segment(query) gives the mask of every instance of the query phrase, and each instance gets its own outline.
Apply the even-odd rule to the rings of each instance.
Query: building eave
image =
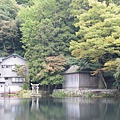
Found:
[[[16,56],[24,60],[25,62],[26,60],[24,58],[17,54],[12,54],[8,56],[3,58],[2,61],[3,61],[11,57],[16,57]]]

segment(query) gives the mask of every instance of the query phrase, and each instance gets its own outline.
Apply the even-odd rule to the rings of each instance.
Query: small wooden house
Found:
[[[63,89],[75,89],[90,88],[98,88],[98,82],[99,84],[98,77],[96,76],[92,76],[90,72],[91,71],[77,71],[79,67],[75,65],[72,66],[63,74],[65,78],[65,80],[63,84]]]
[[[15,65],[20,65],[25,66],[26,64],[26,63],[25,59],[20,56],[16,54],[13,54],[7,57],[1,57],[0,60],[0,93],[16,93],[21,90],[24,80],[25,79],[21,77],[23,76],[18,76],[15,70]]]

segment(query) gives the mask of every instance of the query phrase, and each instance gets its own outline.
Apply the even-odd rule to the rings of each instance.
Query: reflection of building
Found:
[[[88,99],[77,97],[72,98],[72,97],[60,99],[61,98],[42,98],[36,97],[38,98],[32,97],[34,98],[27,99],[9,98],[0,98],[0,120],[120,120],[120,103],[119,99],[117,102],[115,99]]]
[[[117,116],[117,119],[115,120],[119,120],[120,118],[120,105],[119,105],[120,103],[115,101],[111,99],[110,100],[102,99],[88,99],[77,97],[73,97],[75,98],[71,98],[63,99],[62,102],[64,104],[64,108],[66,111],[66,118],[70,120],[114,120]]]
[[[72,103],[74,104],[66,104],[66,114],[69,118],[69,120],[70,120],[74,119],[72,120],[77,119],[79,120],[80,116],[80,106],[76,103]]]
[[[26,65],[26,61],[20,56],[16,54],[13,54],[7,57],[1,58],[0,59],[0,93],[15,93],[20,90],[21,90],[21,87],[23,83],[24,79],[20,76],[17,75],[15,69],[15,65],[20,65],[24,66]]]
[[[15,99],[7,98],[0,98],[0,120],[15,120],[16,115],[21,113],[21,110],[22,108],[20,99],[15,98],[17,99],[13,98]]]

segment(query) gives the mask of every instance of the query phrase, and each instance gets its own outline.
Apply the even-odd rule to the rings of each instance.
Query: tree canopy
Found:
[[[110,2],[108,6],[105,2],[101,2],[89,0],[89,3],[90,9],[86,12],[78,16],[79,21],[75,24],[75,26],[80,28],[78,32],[76,32],[76,34],[80,39],[77,41],[71,41],[70,44],[70,50],[72,51],[72,55],[79,58],[89,59],[90,61],[95,63],[99,63],[99,67],[97,68],[96,69],[96,74],[104,65],[104,64],[110,60],[112,60],[120,56],[120,31],[119,33],[120,27],[120,7]]]
[[[62,55],[68,57],[70,56],[69,45],[69,41],[70,43],[71,39],[76,39],[74,27],[72,24],[74,19],[70,14],[70,13],[68,9],[69,5],[71,2],[71,0],[65,1],[67,0],[56,1],[58,0],[33,0],[33,5],[20,9],[22,10],[18,13],[23,23],[21,28],[22,34],[22,43],[25,45],[23,46],[26,51],[25,56],[28,61],[29,67],[29,77],[31,81],[38,82],[43,81],[42,83],[47,83],[44,81],[48,74],[46,74],[44,66],[47,57],[52,57],[54,60],[57,56]],[[57,75],[53,74],[54,79],[56,78],[56,82],[59,78],[61,78],[60,72],[58,69]],[[53,77],[49,77],[50,80]],[[49,82],[50,85],[53,82]]]
[[[19,29],[19,25],[16,18],[18,10],[19,10],[19,8],[15,2],[14,0],[1,0],[0,3],[0,56],[5,56],[11,54],[15,52],[17,52],[21,50],[21,44],[19,40],[20,38],[19,34],[20,36]]]
[[[49,85],[57,84],[61,83],[64,79],[60,74],[62,72],[69,66],[75,64],[80,66],[80,70],[95,70],[94,74],[103,73],[103,71],[108,72],[112,72],[116,79],[119,79],[119,71],[119,66],[115,70],[116,62],[120,56],[120,0],[1,0],[0,3],[0,56],[6,56],[15,52],[21,55],[23,55],[28,62],[29,72],[28,76],[31,81],[40,83],[43,85]]]

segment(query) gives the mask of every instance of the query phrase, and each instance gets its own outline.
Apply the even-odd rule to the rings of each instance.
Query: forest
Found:
[[[27,65],[29,72],[27,79],[34,83],[39,83],[44,86],[52,86],[62,84],[64,77],[60,74],[68,69],[72,65],[79,65],[79,70],[88,71],[93,71],[92,75],[98,75],[103,83],[103,87],[108,88],[106,81],[112,78],[115,79],[114,86],[118,88],[120,87],[120,0],[15,0],[0,0],[0,57],[8,56],[14,53],[19,54],[27,60]]]

